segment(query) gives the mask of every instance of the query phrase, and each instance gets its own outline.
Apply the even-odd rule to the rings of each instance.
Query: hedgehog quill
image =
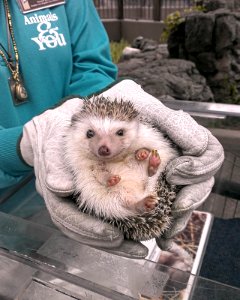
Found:
[[[141,241],[160,236],[169,226],[171,219],[171,206],[176,196],[177,187],[168,184],[165,179],[164,170],[169,161],[179,156],[178,151],[164,135],[151,124],[141,117],[130,101],[111,99],[100,97],[85,100],[82,108],[74,115],[70,126],[65,137],[64,154],[68,165],[74,176],[77,199],[77,203],[80,209],[118,227],[124,234],[126,238]]]

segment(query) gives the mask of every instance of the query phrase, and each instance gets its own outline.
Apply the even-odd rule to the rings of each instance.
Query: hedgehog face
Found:
[[[74,140],[74,143],[70,142],[72,148],[76,156],[80,156],[80,151],[82,157],[87,157],[91,159],[109,160],[117,158],[120,159],[128,154],[131,146],[138,137],[139,121],[139,113],[135,109],[132,103],[128,101],[117,101],[116,99],[112,101],[103,97],[95,97],[94,99],[85,100],[84,105],[79,112],[74,115],[72,119],[72,135],[69,140]]]
[[[129,153],[130,148],[138,137],[139,122],[137,118],[133,120],[129,121],[123,121],[115,120],[107,118],[90,117],[86,118],[76,120],[72,127],[71,143],[71,147],[74,148],[73,151],[77,155],[81,153],[82,158],[84,156],[92,159],[103,160],[120,159]]]
[[[104,160],[110,160],[117,157],[121,157],[125,155],[129,150],[129,149],[134,142],[138,135],[138,121],[134,120],[129,122],[123,121],[112,120],[108,118],[100,119],[95,118],[91,120],[88,125],[89,125],[85,133],[85,140],[87,145],[88,143],[89,150],[93,155],[99,159]]]

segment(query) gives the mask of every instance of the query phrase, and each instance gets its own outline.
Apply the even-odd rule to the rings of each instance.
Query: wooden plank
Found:
[[[233,172],[232,179],[233,181],[239,183],[240,185],[240,158],[239,156],[235,156],[235,162],[233,168]]]
[[[236,156],[236,158],[233,171],[233,175],[232,180],[238,184],[240,184],[240,157],[238,156]],[[238,200],[237,203],[234,213],[234,218],[240,218],[240,200]],[[240,191],[239,192],[240,194]]]
[[[230,198],[227,198],[227,199],[224,209],[222,217],[224,219],[234,218],[235,213],[237,205],[238,205],[238,201]]]
[[[225,159],[223,164],[221,168],[217,173],[215,177],[215,181],[216,181],[214,189],[214,193],[211,193],[207,200],[205,202],[199,209],[200,210],[212,213],[215,217],[224,218],[229,218],[240,217],[240,201],[225,196],[220,194],[225,190],[228,191],[228,185],[230,182],[234,182],[240,185],[240,157],[230,152],[225,152]],[[225,184],[225,186],[222,185]]]
[[[206,211],[211,212],[214,216],[219,217],[221,218],[223,215],[226,203],[227,200],[225,196],[218,194],[218,189],[219,191],[222,189],[221,182],[223,179],[226,180],[231,180],[233,161],[234,163],[234,154],[233,156],[230,152],[226,152],[228,153],[225,153],[225,159],[223,164],[221,168],[218,172],[215,177],[215,193],[209,197],[207,204],[206,202],[207,208],[206,206]]]
[[[226,203],[224,208],[224,212],[222,217],[225,219],[230,218],[234,218],[236,214],[238,207],[238,205],[239,201],[231,198],[227,198],[226,201]],[[240,184],[240,167],[239,169],[240,163],[240,158],[235,155],[234,154],[234,159],[232,163],[232,172],[231,176],[230,181],[235,183]],[[234,195],[234,192],[236,195],[237,191],[232,190],[232,192],[230,189],[229,193]],[[240,194],[240,191],[239,192]]]
[[[226,153],[225,154],[225,159],[223,164],[221,168],[217,173],[215,176],[215,186],[217,190],[218,186],[220,187],[218,188],[222,188],[221,183],[222,185],[221,181],[226,180],[227,180],[231,181],[233,170],[233,168],[235,160],[235,155],[229,152],[228,152]]]
[[[207,212],[211,212],[211,214],[214,206],[215,198],[215,194],[211,193],[207,199],[205,201],[201,207],[201,210]]]
[[[203,211],[212,213],[215,217],[222,217],[222,216],[224,209],[225,201],[225,197],[223,197],[223,196],[211,193],[207,200],[206,200],[204,204]]]
[[[239,200],[236,208],[236,211],[234,213],[234,218],[240,218],[240,202]]]

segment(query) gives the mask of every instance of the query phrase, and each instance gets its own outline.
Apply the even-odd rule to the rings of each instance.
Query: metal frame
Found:
[[[225,118],[228,116],[240,117],[240,105],[231,104],[217,103],[205,102],[201,102],[182,100],[169,100],[171,99],[163,100],[161,98],[161,102],[165,104],[168,107],[177,110],[182,110],[187,112],[192,115],[203,117],[212,118]]]

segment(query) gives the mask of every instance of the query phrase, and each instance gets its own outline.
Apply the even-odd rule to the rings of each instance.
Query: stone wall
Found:
[[[229,0],[225,1],[221,0],[214,0],[210,1],[204,1],[208,12],[197,12],[186,16],[185,22],[178,26],[174,32],[170,36],[168,42],[168,47],[170,58],[179,58],[189,60],[195,63],[198,70],[206,79],[208,84],[212,91],[216,102],[231,102],[240,103],[239,99],[240,85],[240,1]]]
[[[121,61],[118,65],[119,72],[119,76],[131,78],[141,85],[145,91],[158,98],[161,99],[162,96],[169,96],[178,100],[206,101],[213,102],[213,95],[206,83],[206,79],[200,74],[193,62],[181,59],[169,59],[167,49],[165,45],[159,45],[154,41],[139,37],[132,42],[133,48],[129,48],[124,50],[123,56]]]
[[[213,11],[222,8],[226,8],[230,10],[235,11],[239,9],[240,9],[240,1],[238,0],[202,0],[204,1],[199,1],[199,4],[204,6],[205,7],[207,11]]]

